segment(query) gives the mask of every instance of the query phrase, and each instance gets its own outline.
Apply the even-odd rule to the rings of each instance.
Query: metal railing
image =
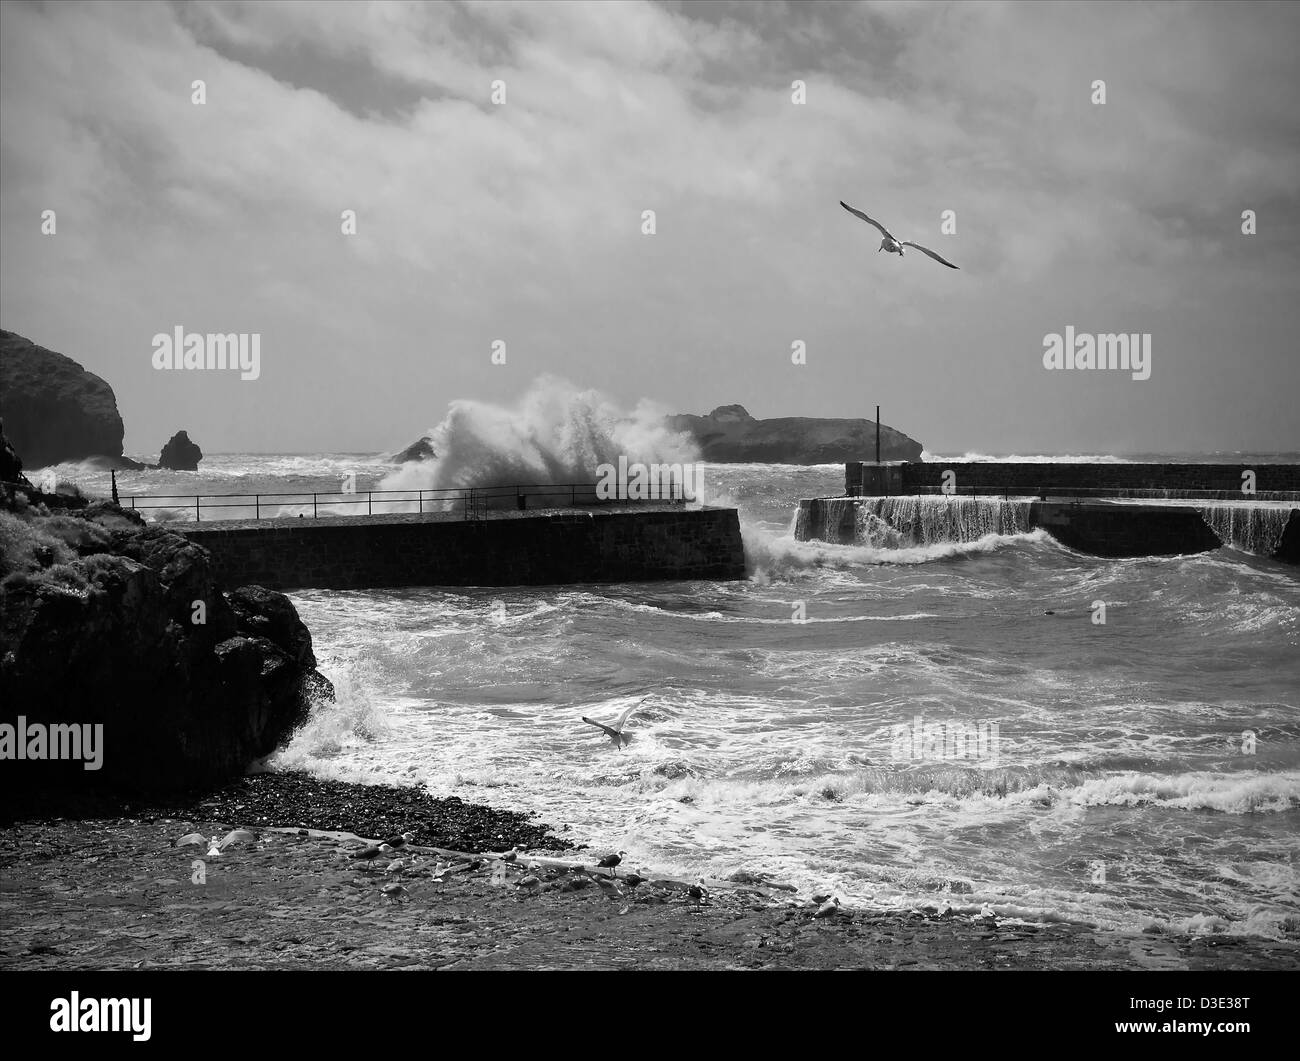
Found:
[[[251,510],[252,520],[310,514],[315,519],[340,507],[356,509],[335,514],[343,516],[461,511],[465,520],[484,519],[488,511],[627,503],[622,499],[602,499],[597,494],[597,483],[573,483],[565,484],[515,484],[496,487],[338,491],[172,495],[122,495],[120,505],[144,513],[153,510],[193,511],[194,522],[202,522],[204,512],[234,509]],[[684,484],[673,482],[655,493],[660,496],[637,499],[653,502],[686,501]],[[245,514],[224,518],[245,519],[251,516]],[[284,508],[303,511],[285,513]]]

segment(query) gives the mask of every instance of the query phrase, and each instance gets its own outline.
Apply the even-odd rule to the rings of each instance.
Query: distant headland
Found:
[[[876,422],[868,419],[800,417],[756,419],[740,404],[717,407],[707,415],[679,414],[667,418],[671,428],[691,434],[700,447],[703,460],[721,463],[778,463],[808,465],[868,459],[875,453]],[[920,461],[923,447],[919,442],[891,427],[881,424],[880,429],[881,460]]]

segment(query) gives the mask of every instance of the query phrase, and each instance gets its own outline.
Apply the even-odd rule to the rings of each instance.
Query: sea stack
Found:
[[[198,463],[203,457],[200,447],[191,440],[185,430],[180,430],[166,443],[161,452],[158,467],[162,469],[193,471],[198,470]]]

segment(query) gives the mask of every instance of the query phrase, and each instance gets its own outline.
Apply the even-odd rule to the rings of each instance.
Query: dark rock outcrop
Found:
[[[198,463],[203,457],[200,447],[188,438],[186,430],[180,430],[166,443],[162,449],[157,467],[161,469],[194,471],[198,469]]]
[[[719,406],[706,416],[679,414],[666,418],[671,429],[690,434],[700,447],[703,460],[723,463],[756,462],[799,464],[805,465],[874,459],[876,423],[862,419],[792,417],[755,420],[742,405]],[[922,445],[895,429],[881,424],[881,460],[920,460]]]
[[[286,596],[253,585],[224,593],[207,550],[164,528],[143,526],[140,516],[107,503],[18,494],[0,514],[0,724],[16,727],[20,715],[27,726],[102,725],[102,767],[87,771],[82,761],[6,761],[0,771],[0,788],[162,792],[206,786],[237,775],[287,741],[317,699],[333,697],[331,684],[316,671],[311,636]]]
[[[92,456],[121,457],[124,428],[110,384],[65,355],[43,348],[12,332],[0,331],[0,410],[10,442],[26,467],[37,468]]]
[[[31,487],[30,483],[22,473],[22,462],[9,442],[3,427],[3,420],[0,418],[0,483],[8,483]]]
[[[423,436],[401,451],[393,455],[392,460],[397,463],[401,463],[409,461],[421,461],[436,458],[437,455],[428,439]]]

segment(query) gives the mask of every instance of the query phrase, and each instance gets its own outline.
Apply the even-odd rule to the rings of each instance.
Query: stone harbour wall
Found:
[[[212,553],[221,578],[229,585],[255,584],[275,589],[352,589],[409,586],[505,586],[697,579],[727,580],[744,578],[744,557],[737,512],[733,509],[679,507],[653,509],[573,510],[495,515],[479,520],[399,515],[184,525],[176,528]]]

